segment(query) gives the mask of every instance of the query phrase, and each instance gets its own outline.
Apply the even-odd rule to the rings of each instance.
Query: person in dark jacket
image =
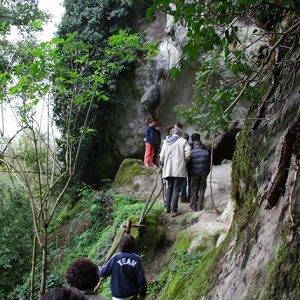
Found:
[[[194,149],[192,150],[190,162],[188,167],[191,175],[191,186],[190,190],[191,192],[190,199],[191,203],[190,204],[190,208],[194,211],[201,210],[203,209],[203,205],[206,186],[206,182],[210,167],[210,159],[208,151],[205,149],[201,148],[201,142],[195,139],[194,144]],[[199,192],[199,197],[197,196]]]
[[[100,270],[100,277],[106,277],[111,276],[111,280],[110,284],[113,300],[116,299],[137,300],[138,295],[140,295],[140,299],[144,300],[146,296],[147,288],[146,280],[140,257],[137,254],[133,253],[134,243],[134,238],[129,234],[124,234],[120,241],[119,247],[121,248],[121,252],[114,255]]]
[[[158,143],[156,129],[155,131],[155,127],[157,123],[155,119],[150,119],[146,128],[145,129],[144,135],[145,149],[144,162],[145,166],[155,167],[154,166],[154,146]]]

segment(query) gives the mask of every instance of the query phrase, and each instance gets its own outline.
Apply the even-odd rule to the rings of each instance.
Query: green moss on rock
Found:
[[[271,261],[269,265],[269,272],[267,284],[266,295],[265,299],[300,299],[300,262],[299,258],[300,254],[299,241],[298,237],[292,244],[288,244],[286,240],[282,241],[277,250],[274,260]]]
[[[132,227],[131,230],[131,234],[135,239],[135,249],[137,253],[146,257],[147,259],[146,263],[154,258],[155,250],[161,240],[163,236],[163,228],[156,214],[149,213],[143,223],[144,227],[140,228]],[[124,231],[124,226],[127,221],[122,224],[115,237],[110,251],[107,256],[107,257],[111,255],[116,246],[120,240]],[[133,217],[129,218],[132,222],[133,226],[139,223],[139,219],[138,215]]]
[[[143,162],[141,160],[133,159],[125,159],[120,166],[118,171],[115,177],[115,179],[113,183],[113,186],[117,188],[123,186],[133,186],[133,180],[132,182],[133,177],[140,175],[152,174],[153,170],[144,166]]]
[[[157,297],[157,299],[165,299],[169,300],[178,299],[184,299],[188,300],[199,299],[204,296],[209,292],[211,286],[213,275],[216,271],[214,268],[216,260],[219,252],[222,247],[214,248],[210,250],[212,248],[201,247],[190,254],[188,250],[192,242],[192,238],[186,231],[182,231],[179,236],[176,242],[173,246],[171,250],[170,260],[167,267],[164,269],[159,278],[159,286],[163,288]],[[210,238],[212,241],[216,239],[213,234]]]

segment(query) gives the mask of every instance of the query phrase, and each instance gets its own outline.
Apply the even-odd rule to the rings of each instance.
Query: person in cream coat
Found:
[[[188,143],[182,136],[182,132],[180,128],[173,128],[173,134],[165,140],[160,155],[160,161],[162,165],[162,178],[167,180],[167,188],[165,206],[165,212],[170,213],[171,211],[173,217],[178,216],[178,202],[179,194],[182,183],[184,179],[187,175],[187,169],[186,165],[189,160],[191,156],[191,149]]]

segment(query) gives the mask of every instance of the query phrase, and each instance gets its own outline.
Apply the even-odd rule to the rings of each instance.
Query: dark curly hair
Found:
[[[67,271],[65,277],[68,283],[72,286],[84,291],[87,290],[93,290],[97,284],[99,280],[99,273],[97,265],[88,259],[77,259],[72,262],[69,266]]]
[[[41,298],[41,300],[86,300],[85,296],[82,294],[75,288],[60,288],[58,289],[52,290],[44,294]]]

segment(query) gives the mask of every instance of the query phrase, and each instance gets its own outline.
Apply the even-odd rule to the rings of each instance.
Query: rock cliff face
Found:
[[[299,142],[300,136],[299,85],[289,90],[289,94],[281,95],[286,88],[286,79],[293,70],[288,70],[279,77],[268,80],[273,88],[268,88],[266,79],[267,102],[263,104],[266,113],[262,119],[254,121],[257,104],[252,105],[248,113],[249,119],[243,123],[242,129],[238,136],[232,167],[232,196],[235,208],[232,224],[224,241],[209,248],[200,261],[195,255],[196,267],[185,272],[188,279],[172,270],[172,265],[168,265],[168,271],[163,274],[166,287],[156,296],[161,299],[223,299],[300,299],[300,264],[299,260],[300,208]],[[137,157],[143,153],[142,137],[144,124],[147,118],[151,115],[159,118],[164,126],[171,124],[176,120],[171,108],[177,104],[192,102],[192,89],[194,74],[193,68],[186,68],[174,82],[169,77],[169,70],[176,64],[181,53],[181,48],[185,41],[184,27],[174,26],[168,17],[158,14],[156,20],[146,29],[149,41],[160,39],[159,54],[151,65],[147,64],[137,66],[133,80],[135,86],[139,86],[132,98],[132,110],[119,111],[118,119],[129,123],[132,131],[132,138],[127,134],[117,142],[121,154],[125,156],[134,152]],[[178,237],[175,248],[181,253],[189,253],[191,246],[191,240],[185,233]],[[174,251],[173,262],[176,266],[190,268],[189,261],[179,260]],[[296,46],[294,58],[298,57],[299,51]],[[296,75],[295,82],[299,81]],[[195,285],[200,280],[201,284]]]
[[[173,17],[162,13],[157,12],[152,22],[144,19],[146,7],[141,4],[135,4],[135,11],[136,19],[133,26],[134,32],[139,32],[144,34],[146,43],[157,42],[158,54],[150,61],[140,61],[135,64],[131,71],[127,71],[119,80],[119,103],[113,106],[108,126],[109,138],[112,147],[109,147],[107,158],[111,167],[109,174],[112,177],[116,172],[123,159],[129,157],[142,159],[144,151],[143,137],[145,125],[150,117],[158,118],[162,125],[162,139],[165,136],[167,127],[174,124],[178,119],[173,109],[176,105],[191,105],[193,101],[193,89],[196,70],[199,62],[187,63],[183,66],[181,71],[174,81],[171,77],[171,71],[179,62],[182,55],[182,50],[187,41],[187,29],[180,22],[175,24]],[[223,138],[228,136],[233,138],[233,145],[235,136],[243,122],[234,123],[232,131],[218,136],[216,140],[216,144],[221,143]],[[223,158],[232,159],[232,147],[229,146],[229,154],[217,154],[216,164],[220,164]],[[233,113],[236,120],[240,117],[240,110],[246,115],[249,105],[244,103],[239,111]],[[190,134],[194,131],[196,126],[190,126],[185,124],[184,130]],[[239,38],[245,40],[247,39],[247,33],[242,32]],[[109,160],[113,153],[114,161]],[[104,168],[99,166],[99,170]],[[207,144],[211,143],[207,140]],[[100,173],[99,177],[103,177]]]
[[[246,123],[238,139],[233,166],[233,180],[232,193],[237,205],[233,223],[222,255],[216,264],[218,272],[207,296],[213,299],[298,299],[300,295],[299,283],[299,244],[299,172],[297,146],[299,142],[299,119],[298,102],[299,87],[297,87],[286,102],[285,109],[271,122],[263,122],[254,131],[250,129],[252,124]],[[274,93],[272,100],[275,101],[278,94]]]
[[[134,27],[135,31],[145,33],[146,42],[158,42],[158,48],[159,52],[151,62],[141,62],[137,63],[132,71],[125,74],[119,81],[119,93],[120,103],[113,108],[113,114],[110,121],[110,130],[111,140],[113,141],[117,159],[119,165],[125,157],[142,158],[144,149],[143,136],[145,126],[149,117],[155,117],[159,119],[162,125],[162,136],[163,138],[167,127],[174,124],[177,120],[176,115],[173,111],[173,107],[179,104],[188,104],[192,102],[193,86],[195,72],[192,66],[184,68],[182,72],[175,81],[170,76],[170,71],[178,62],[182,54],[182,48],[185,43],[186,35],[186,31],[184,27],[179,25],[174,25],[171,18],[164,14],[158,13],[152,22],[146,21],[141,21],[145,7],[136,7],[136,15],[141,17],[136,20]]]

